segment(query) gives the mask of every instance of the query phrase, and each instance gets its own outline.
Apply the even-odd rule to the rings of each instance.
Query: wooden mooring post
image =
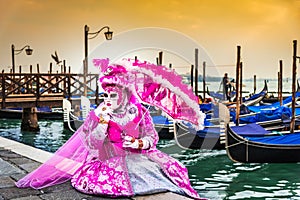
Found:
[[[240,91],[239,93],[240,87],[240,74],[241,60],[240,62],[241,54],[241,47],[239,46],[237,46],[237,55],[236,72],[236,126],[239,126],[239,122],[240,106]]]
[[[203,62],[203,98],[205,101],[206,97],[206,62]]]
[[[191,78],[191,87],[193,91],[194,89],[194,65],[191,65],[190,80]]]
[[[279,62],[279,66],[278,81],[278,99],[280,103],[280,106],[282,106],[283,102],[282,88],[283,84],[282,86],[283,71],[283,62],[281,59]]]
[[[28,108],[23,108],[22,119],[21,125],[21,129],[22,131],[26,131],[35,132],[40,130],[38,123],[37,110],[37,108],[35,107],[30,107]]]
[[[240,78],[239,85],[240,85],[239,90],[239,94],[240,92],[239,97],[240,104],[241,106],[243,102],[242,101],[242,96],[243,88],[242,90],[243,80],[242,82],[243,78],[243,64],[244,63],[240,62],[239,73],[239,77],[240,75],[239,80]]]
[[[253,94],[257,93],[256,92],[256,76],[255,74],[253,79],[254,79],[253,83],[254,81],[253,89],[254,87],[253,91]]]
[[[297,66],[296,62],[297,58],[300,58],[298,55],[297,57],[297,40],[294,40],[293,43],[293,51],[292,74],[292,115],[290,125],[290,132],[293,133],[294,133],[295,125],[295,113],[296,95],[296,82]]]
[[[199,51],[196,47],[195,52],[195,94],[198,98],[198,62],[199,56],[198,58],[199,54]]]

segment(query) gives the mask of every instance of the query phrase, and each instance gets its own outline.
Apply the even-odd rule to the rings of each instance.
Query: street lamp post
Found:
[[[29,45],[27,45],[22,48],[18,50],[15,50],[15,46],[12,44],[11,48],[12,52],[12,72],[14,75],[15,71],[15,55],[16,55],[20,54],[25,48],[26,55],[32,55],[33,49],[31,49]]]
[[[107,29],[106,33],[105,31],[104,33],[106,40],[111,40],[112,38],[113,32],[109,30],[109,27],[107,26],[102,27],[101,29],[96,32],[89,33],[89,28],[86,24],[84,27],[84,62],[83,76],[84,74],[84,96],[87,96],[87,91],[86,78],[88,71],[88,39],[92,39],[98,36],[98,35],[102,30]],[[88,37],[88,35],[91,35],[91,37]]]

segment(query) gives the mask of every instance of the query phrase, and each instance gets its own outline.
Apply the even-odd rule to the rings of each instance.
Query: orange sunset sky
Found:
[[[28,65],[40,64],[40,71],[47,72],[50,62],[54,62],[50,56],[56,51],[61,59],[66,60],[67,66],[71,66],[74,71],[79,70],[82,66],[84,55],[84,45],[83,28],[86,23],[92,32],[99,30],[102,26],[108,25],[114,33],[114,39],[126,32],[146,27],[154,27],[174,30],[196,42],[205,50],[221,74],[226,70],[230,76],[234,76],[237,44],[241,46],[244,77],[249,79],[255,75],[259,78],[276,78],[279,67],[279,60],[283,60],[284,68],[284,77],[291,77],[292,45],[292,40],[300,40],[300,0],[171,0],[153,0],[149,1],[131,0],[6,0],[0,0],[0,69],[8,72],[12,66],[11,49],[13,43],[17,50],[28,44],[33,50],[33,56],[26,56],[24,52],[15,56],[16,66],[23,65],[25,71],[29,69]],[[89,52],[93,51],[99,44],[106,42],[102,33],[96,38],[89,41]],[[174,41],[174,45],[181,46],[181,41]],[[133,37],[129,39],[128,43],[135,42]],[[145,40],[152,36],[145,35]],[[149,61],[154,62],[155,58]],[[176,68],[176,63],[172,65]]]

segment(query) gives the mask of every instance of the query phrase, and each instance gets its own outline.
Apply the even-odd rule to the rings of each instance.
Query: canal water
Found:
[[[188,168],[191,182],[194,188],[198,191],[201,196],[216,200],[221,199],[300,199],[300,164],[242,164],[232,162],[227,156],[225,150],[184,150],[178,147],[173,140],[159,140],[158,148],[179,160]],[[62,121],[39,121],[40,129],[39,133],[22,132],[20,129],[21,120],[0,119],[0,136],[24,143],[50,152],[55,152],[59,147],[65,143],[72,134],[71,132],[64,130]]]
[[[215,200],[228,199],[267,199],[271,200],[284,199],[300,199],[300,163],[285,164],[246,164],[236,163],[230,160],[227,155],[225,150],[186,150],[182,149],[176,144],[174,140],[160,140],[157,147],[183,163],[188,169],[191,182],[194,188],[199,192],[200,196]],[[20,131],[21,120],[5,119],[0,119],[0,136],[24,143],[31,146],[51,152],[54,152],[69,139],[72,133],[64,129],[62,121],[55,121],[49,120],[39,121],[40,130],[38,133],[24,132]],[[284,91],[290,91],[291,83],[284,83]],[[271,91],[276,91],[276,83],[269,82]],[[252,91],[252,83],[247,83],[245,87],[248,91]],[[257,85],[257,92],[263,87],[262,83]],[[218,89],[219,82],[210,86]]]

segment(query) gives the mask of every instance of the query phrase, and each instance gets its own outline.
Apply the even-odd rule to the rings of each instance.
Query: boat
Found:
[[[174,125],[174,138],[178,146],[184,149],[215,149],[219,150],[221,149],[225,149],[225,145],[220,142],[220,133],[225,133],[225,125],[229,123],[230,118],[229,117],[229,112],[227,108],[224,104],[220,103],[216,103],[212,112],[209,119],[205,119],[204,124],[204,130],[197,130],[189,123],[182,121],[177,121]]]
[[[251,95],[250,97],[243,97],[242,99],[243,105],[247,106],[254,105],[258,104],[263,99],[265,98],[268,92],[268,88],[267,83],[268,82],[264,81],[264,86],[262,90],[259,93]],[[221,101],[229,107],[233,108],[237,105],[236,104],[235,102],[223,102],[223,94],[216,92],[210,92],[207,90],[208,95],[209,95],[215,98],[216,100]],[[235,97],[235,91],[233,91],[231,95],[230,95],[232,100],[234,95]]]
[[[174,138],[173,119],[161,110],[154,106],[153,106],[146,104],[142,104],[149,112],[153,122],[155,130],[158,132],[160,139],[172,139]]]
[[[262,90],[259,93],[251,95],[251,96],[247,98],[243,98],[242,101],[243,105],[247,106],[254,105],[258,104],[262,99],[264,99],[268,92],[268,88],[266,80],[264,82],[264,86]]]
[[[261,102],[260,100],[260,105],[270,105],[274,103],[276,103],[280,104],[278,96],[274,96],[274,94],[269,94],[271,95],[266,95],[262,100]],[[285,96],[282,96],[283,100],[283,102],[284,102],[286,98],[290,98],[290,95],[287,94],[291,94],[289,92],[285,92]],[[300,85],[298,79],[297,81],[297,85],[296,94],[299,93],[300,93]]]
[[[281,106],[290,107],[292,103],[292,95],[286,97],[285,98],[282,102],[282,106],[279,101],[275,102],[271,104],[256,106],[248,106],[249,110],[254,112],[258,112],[262,110],[267,110],[274,109]],[[300,91],[298,91],[294,94],[297,102],[300,97]]]
[[[210,91],[207,89],[207,94],[212,97],[217,101],[220,101],[225,102],[224,95],[222,91],[216,91],[218,92]],[[235,97],[235,91],[231,91],[229,96],[230,96],[231,99],[234,99]],[[226,102],[230,103],[229,101]]]
[[[262,90],[258,93],[251,95],[248,97],[243,97],[242,100],[242,105],[247,106],[251,106],[259,104],[266,96],[268,93],[268,88],[267,83],[268,82],[264,81],[264,86]],[[233,108],[237,105],[236,104],[235,102],[230,102],[226,103],[227,106],[231,108]]]
[[[173,139],[174,137],[174,131],[173,124],[173,120],[168,117],[164,115],[151,115],[154,125],[154,127],[158,134],[160,139]]]
[[[176,142],[178,146],[184,149],[208,149],[212,150],[213,149],[218,150],[225,149],[225,148],[224,144],[221,144],[220,139],[220,134],[222,131],[221,127],[217,125],[215,126],[205,126],[205,128],[204,129],[200,131],[196,131],[188,125],[181,122],[176,122],[174,125],[174,137]]]
[[[242,124],[255,123],[257,123],[261,125],[266,128],[267,127],[276,126],[280,124],[283,124],[284,119],[290,119],[292,112],[291,106],[292,102],[292,96],[288,96],[282,103],[280,106],[280,102],[276,102],[272,104],[268,105],[256,106],[246,106],[242,104],[240,108],[239,122]],[[230,113],[231,121],[235,122],[236,115],[235,110],[235,108],[230,108]],[[295,116],[296,118],[300,118],[300,110],[299,106],[295,108]],[[296,102],[300,97],[300,91],[295,94]]]
[[[248,163],[283,163],[300,162],[300,132],[291,133],[283,134],[285,132],[276,132],[275,135],[271,132],[266,130],[262,127],[256,124],[255,125],[255,129],[251,130],[250,131],[249,127],[243,126],[232,127],[227,124],[227,130],[225,136],[225,146],[227,154],[230,159],[235,162]],[[266,136],[260,137],[254,136],[257,134],[262,134]]]
[[[64,128],[68,129],[69,131],[74,132],[82,125],[85,119],[93,106],[92,104],[91,106],[90,100],[85,96],[81,96],[80,99],[80,105],[75,105],[75,107],[73,109],[71,102],[66,99],[63,99],[63,114]]]

